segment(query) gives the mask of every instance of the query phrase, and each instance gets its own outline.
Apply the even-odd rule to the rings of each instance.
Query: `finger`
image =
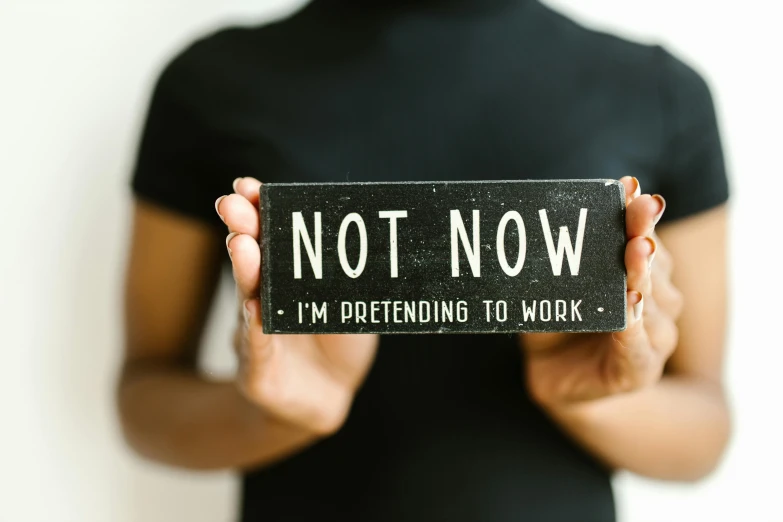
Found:
[[[661,308],[660,304],[654,298],[648,298],[645,302],[644,318],[645,328],[649,340],[652,347],[659,356],[661,361],[667,360],[675,350],[678,342],[679,331],[673,319],[665,314]]]
[[[652,296],[661,312],[671,319],[675,321],[679,318],[683,310],[684,304],[684,299],[682,294],[673,284],[668,276],[655,266],[651,272],[652,290]]]
[[[653,364],[655,353],[651,345],[645,329],[643,316],[644,302],[642,295],[635,291],[628,291],[627,296],[627,327],[625,331],[612,333],[612,355],[608,370],[611,378],[610,382],[615,382],[622,391],[636,388],[646,384],[649,377],[649,368]]]
[[[650,237],[636,237],[627,242],[625,256],[625,263],[627,275],[627,287],[629,291],[636,291],[644,295],[650,292],[650,266],[652,259],[655,255],[656,248],[656,244]]]
[[[261,182],[254,178],[250,177],[242,177],[234,180],[233,186],[234,192],[246,198],[254,207],[258,207],[259,198],[260,196],[259,191],[261,186]]]
[[[258,385],[273,349],[273,345],[270,338],[262,333],[260,318],[260,303],[258,299],[245,300],[242,306],[244,318],[244,334],[239,353],[238,384],[244,395],[256,401],[259,396]]]
[[[620,179],[620,182],[624,185],[625,189],[626,199],[626,208],[633,200],[641,195],[641,190],[640,185],[637,178],[629,176],[625,176]]]
[[[670,252],[660,240],[656,233],[651,236],[656,243],[656,250],[654,256],[654,261],[652,264],[652,272],[658,274],[659,276],[670,277],[673,270],[673,259]]]
[[[673,259],[669,251],[662,242],[656,240],[656,248],[654,254],[654,260],[651,264],[650,277],[653,298],[660,308],[662,312],[675,321],[680,317],[683,309],[683,295],[676,286],[672,283],[671,276],[673,269]]]
[[[234,277],[240,298],[244,300],[249,299],[257,298],[260,284],[260,249],[258,243],[251,236],[244,234],[230,233],[226,239],[226,244],[232,263]]]
[[[245,323],[247,330],[247,337],[249,345],[249,355],[253,368],[256,373],[262,370],[264,364],[272,354],[274,349],[273,336],[269,335],[263,333],[261,318],[261,305],[259,299],[249,299],[244,302]]]
[[[220,217],[228,227],[230,232],[235,232],[241,234],[247,234],[257,240],[259,235],[259,213],[255,206],[243,196],[236,194],[222,196],[216,202],[216,209]]]
[[[657,195],[652,196],[648,194],[644,194],[634,199],[627,208],[626,213],[626,233],[628,238],[633,238],[639,236],[648,236],[652,235],[655,225],[662,215],[665,209],[665,201],[661,196]]]

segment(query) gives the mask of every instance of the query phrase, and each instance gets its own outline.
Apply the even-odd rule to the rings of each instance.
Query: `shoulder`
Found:
[[[592,66],[612,63],[637,68],[652,64],[656,58],[659,46],[640,42],[585,25],[579,21],[540,3],[537,5],[541,22],[546,28],[546,33],[551,35],[555,46],[564,53],[576,53],[583,56],[585,65]]]
[[[660,43],[645,43],[587,26],[546,6],[539,4],[544,22],[555,37],[560,51],[572,58],[578,58],[579,66],[586,70],[604,74],[612,82],[627,83],[644,82],[659,93],[665,95],[667,91],[676,91],[685,96],[699,97],[709,94],[709,87],[704,77],[694,66]]]
[[[238,53],[242,53],[247,44],[247,35],[248,29],[236,27],[222,29],[197,39],[175,53],[164,65],[158,76],[155,91],[158,96],[174,97],[182,103],[196,103],[202,101],[204,96],[223,90],[226,80],[230,79]]]
[[[242,29],[232,27],[219,30],[199,38],[180,49],[168,59],[159,75],[158,84],[165,88],[171,88],[188,85],[195,86],[194,82],[201,81],[213,77],[223,58],[231,53],[233,48],[240,44],[241,38],[237,38],[241,33]]]
[[[248,79],[255,81],[264,76],[264,71],[273,70],[280,59],[281,51],[287,49],[297,37],[297,27],[301,24],[299,15],[295,14],[289,17],[254,26],[228,26],[211,32],[193,41],[173,54],[164,64],[158,75],[155,90],[157,95],[175,97],[180,103],[200,105],[209,100],[229,100],[249,85]],[[247,78],[248,74],[252,74],[254,78]]]
[[[220,100],[225,89],[225,71],[232,68],[231,62],[225,60],[226,56],[231,56],[233,47],[237,46],[237,29],[231,28],[218,31],[195,40],[177,51],[164,62],[163,66],[158,72],[153,85],[150,110],[152,116],[161,115],[195,118],[195,114],[207,112],[214,100]]]
[[[171,57],[157,75],[139,142],[132,183],[135,194],[177,212],[209,222],[214,222],[211,203],[230,183],[230,178],[247,174],[238,164],[242,155],[235,150],[237,132],[248,112],[246,100],[254,95],[266,68],[263,56],[250,63],[258,33],[267,34],[267,27],[253,28],[231,27],[216,31],[194,41]]]

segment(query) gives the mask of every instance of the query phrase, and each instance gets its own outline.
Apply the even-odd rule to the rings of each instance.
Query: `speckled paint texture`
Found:
[[[384,183],[264,184],[261,189],[262,310],[265,333],[417,333],[578,332],[617,331],[626,328],[626,277],[623,259],[625,244],[625,195],[623,185],[613,180],[568,180],[560,181],[528,181]],[[299,278],[295,272],[295,243],[299,243]],[[478,242],[474,243],[474,211],[478,211]],[[320,213],[320,250],[317,244],[316,213]],[[580,256],[578,249],[580,216],[583,220]],[[380,217],[379,212],[396,211],[396,218]],[[394,260],[392,229],[396,228],[396,264]],[[548,246],[544,223],[548,222],[551,241]],[[500,227],[504,254],[498,253]],[[562,228],[567,227],[569,248]]]

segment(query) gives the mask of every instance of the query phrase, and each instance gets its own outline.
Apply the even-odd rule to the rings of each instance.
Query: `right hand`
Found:
[[[226,243],[231,258],[239,303],[238,323],[234,338],[239,361],[237,381],[239,388],[248,399],[267,413],[304,429],[323,435],[334,433],[341,427],[348,414],[356,391],[363,381],[374,359],[379,337],[371,334],[349,335],[284,335],[266,334],[262,332],[259,293],[261,275],[259,237],[260,232],[258,207],[260,182],[254,178],[238,178],[234,183],[234,193],[217,199],[215,206],[218,214],[228,227],[229,233]]]

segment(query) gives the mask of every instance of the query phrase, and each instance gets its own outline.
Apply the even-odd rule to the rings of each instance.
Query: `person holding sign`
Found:
[[[728,187],[712,99],[704,79],[662,47],[642,45],[587,29],[533,0],[423,0],[419,2],[317,0],[286,19],[262,27],[228,28],[197,41],[170,62],[155,87],[133,176],[135,203],[126,296],[126,344],[117,405],[128,444],[146,458],[188,469],[238,469],[243,474],[240,520],[377,521],[608,521],[616,519],[610,477],[616,469],[661,479],[693,482],[717,466],[730,434],[730,417],[722,375],[726,301],[726,207]],[[627,276],[626,328],[619,332],[514,334],[326,335],[265,334],[261,324],[261,258],[258,201],[261,182],[554,180],[576,178],[621,180],[626,194],[624,265]],[[201,335],[223,265],[229,260],[238,298],[234,340],[238,366],[234,381],[215,381],[197,369]]]

